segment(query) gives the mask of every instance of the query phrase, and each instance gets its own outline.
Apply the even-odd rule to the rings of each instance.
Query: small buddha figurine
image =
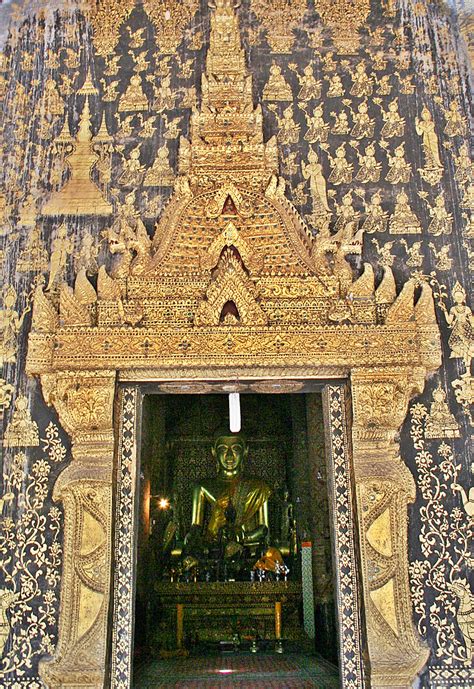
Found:
[[[425,437],[430,439],[445,438],[456,438],[460,436],[459,426],[453,414],[452,414],[446,401],[446,394],[440,384],[432,393],[433,401],[431,404],[429,413],[426,420],[425,433]]]
[[[135,111],[143,111],[148,110],[148,100],[142,89],[142,83],[140,75],[135,74],[130,77],[130,82],[124,94],[120,98],[118,108],[118,112]]]
[[[253,546],[265,543],[268,532],[268,499],[271,493],[270,487],[260,479],[242,477],[243,465],[248,453],[248,447],[245,439],[241,433],[224,432],[217,436],[211,451],[217,462],[217,477],[205,479],[195,486],[193,494],[192,533],[201,532],[205,542],[212,544],[224,541],[228,546],[235,543],[244,546]],[[205,521],[206,502],[211,506],[210,515],[206,525]]]
[[[268,81],[263,91],[263,100],[274,101],[293,101],[293,96],[292,91],[290,86],[283,76],[280,65],[272,64],[270,68],[270,72]]]
[[[403,190],[397,194],[394,211],[389,222],[389,230],[390,234],[416,234],[421,233],[422,230],[420,222],[410,206],[407,194]]]

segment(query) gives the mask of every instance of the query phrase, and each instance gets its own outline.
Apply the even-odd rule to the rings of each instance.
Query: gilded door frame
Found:
[[[398,432],[407,412],[409,400],[423,389],[426,372],[425,367],[397,366],[352,368],[347,376],[351,397],[351,433],[335,415],[337,400],[328,398],[329,419],[343,436],[331,435],[333,457],[344,447],[345,432],[350,440],[351,479],[354,484],[355,519],[358,535],[357,547],[360,557],[362,602],[347,619],[363,608],[367,663],[367,686],[373,689],[408,689],[426,662],[429,652],[418,636],[413,623],[408,566],[408,505],[415,500],[415,483],[399,454]],[[64,564],[61,585],[58,643],[54,657],[40,661],[40,676],[50,689],[104,689],[109,648],[107,642],[110,619],[113,557],[113,493],[115,489],[114,462],[117,434],[114,424],[114,403],[117,398],[117,381],[136,384],[161,380],[186,382],[183,370],[161,370],[158,364],[154,370],[107,370],[64,370],[40,374],[45,400],[56,407],[60,421],[72,439],[72,460],[55,483],[53,497],[64,504]],[[231,380],[253,377],[273,381],[295,379],[328,380],[324,372],[303,368],[284,371],[263,366],[257,370],[221,368],[217,376],[209,369],[194,369],[193,381],[216,378]],[[360,641],[344,638],[342,645],[347,672],[345,688],[363,688]],[[340,562],[354,561],[355,544]],[[340,570],[341,582],[350,583],[351,574]],[[345,609],[348,599],[341,592],[340,605]],[[349,516],[337,517],[347,524]]]
[[[353,512],[352,458],[349,441],[348,412],[349,398],[347,384],[325,384],[323,395],[326,452],[328,461],[328,486],[331,520],[337,614],[341,689],[360,689],[365,686],[362,647],[362,631],[360,621],[360,607],[358,565],[356,555],[355,516]],[[112,612],[111,689],[130,689],[132,679],[134,580],[136,565],[136,541],[135,537],[137,474],[139,462],[139,432],[143,395],[140,385],[128,384],[119,388],[118,410],[119,420],[117,463],[117,490],[115,516],[115,546]]]

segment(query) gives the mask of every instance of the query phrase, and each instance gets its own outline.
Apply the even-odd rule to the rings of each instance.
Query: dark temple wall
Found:
[[[266,138],[277,135],[288,196],[316,233],[321,210],[321,186],[314,165],[318,157],[326,183],[332,230],[346,218],[356,218],[365,231],[362,258],[352,261],[355,274],[368,260],[380,278],[384,266],[392,266],[398,286],[410,276],[433,285],[443,343],[443,365],[413,404],[401,431],[401,452],[417,484],[417,497],[410,516],[410,567],[415,623],[432,652],[420,686],[467,686],[466,662],[470,631],[460,610],[472,608],[472,581],[469,589],[469,541],[473,512],[471,451],[473,384],[470,368],[474,347],[470,273],[473,261],[474,199],[470,145],[472,99],[468,50],[462,34],[472,32],[473,22],[466,1],[452,5],[424,0],[361,0],[352,11],[344,2],[243,0],[238,11],[249,67],[254,77],[254,101],[262,103]],[[128,195],[151,235],[160,211],[173,190],[179,136],[188,134],[191,109],[199,95],[209,29],[209,9],[205,1],[167,2],[168,18],[160,1],[105,0],[97,5],[91,2],[5,3],[0,7],[0,34],[4,40],[0,64],[2,191],[0,198],[0,426],[3,478],[0,496],[0,615],[8,624],[0,667],[0,686],[38,688],[38,659],[53,652],[57,634],[57,616],[61,562],[61,507],[51,501],[54,480],[70,459],[68,440],[54,412],[44,404],[38,383],[24,372],[32,290],[43,275],[52,295],[83,266],[93,278],[98,266],[111,260],[100,233],[111,224]],[[51,193],[61,187],[67,178],[65,120],[74,137],[88,92],[93,136],[105,122],[110,137],[100,135],[95,145],[99,158],[92,178],[114,206],[114,217],[49,217],[40,212]],[[191,18],[179,27],[177,7],[187,10]]]

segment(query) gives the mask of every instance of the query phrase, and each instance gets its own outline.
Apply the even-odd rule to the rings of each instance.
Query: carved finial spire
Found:
[[[244,52],[241,43],[238,19],[234,9],[235,3],[231,0],[217,0],[211,19],[210,44],[206,64],[206,75],[203,79],[203,108],[208,106],[220,109],[225,106],[235,107],[239,110],[248,106],[253,110],[251,87],[251,78],[246,68]]]
[[[231,0],[216,0],[211,18],[210,41],[206,64],[206,73],[202,78],[202,98],[200,111],[194,111],[191,122],[191,147],[183,140],[180,145],[180,171],[192,178],[194,172],[202,178],[204,173],[207,179],[218,181],[228,177],[232,171],[238,171],[244,183],[267,185],[269,177],[277,171],[274,155],[268,155],[263,140],[262,114],[260,106],[254,108],[252,94],[252,78],[246,67],[244,51],[241,44],[238,18],[235,11],[236,3]]]
[[[77,135],[77,141],[84,142],[90,141],[92,137],[91,132],[90,110],[89,105],[89,98],[90,97],[86,96],[85,102],[81,116],[80,115],[79,127]]]

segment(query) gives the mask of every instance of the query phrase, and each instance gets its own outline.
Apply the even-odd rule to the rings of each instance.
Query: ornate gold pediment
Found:
[[[371,266],[366,264],[361,275],[354,275],[346,256],[361,253],[363,231],[354,232],[350,222],[331,235],[327,223],[321,223],[319,233],[312,232],[286,196],[284,180],[278,175],[278,152],[275,138],[264,142],[262,109],[252,101],[252,78],[246,68],[236,13],[230,1],[219,0],[211,18],[211,34],[200,107],[191,117],[190,139],[180,139],[179,171],[174,190],[151,239],[134,206],[135,194],[130,192],[109,228],[103,232],[111,253],[109,270],[101,265],[95,289],[83,271],[77,275],[74,288],[63,285],[56,295],[37,288],[29,343],[28,372],[43,374],[59,369],[111,369],[227,367],[230,354],[234,365],[246,367],[307,365],[336,375],[365,366],[411,366],[432,372],[440,363],[439,336],[429,287],[424,285],[418,298],[416,283],[408,281],[397,297],[392,271],[388,267],[378,286]]]

